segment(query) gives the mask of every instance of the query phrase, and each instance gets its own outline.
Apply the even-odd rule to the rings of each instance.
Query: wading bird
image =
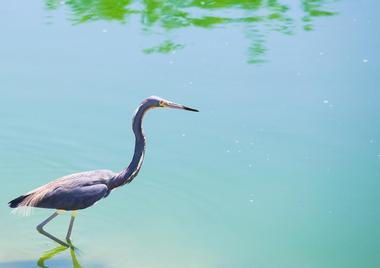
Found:
[[[34,207],[43,208],[54,209],[58,210],[37,226],[37,231],[65,247],[71,247],[70,238],[75,217],[78,210],[88,208],[101,199],[107,197],[113,189],[124,185],[131,182],[137,175],[141,167],[144,157],[146,142],[142,127],[142,122],[145,112],[153,108],[165,107],[184,110],[198,112],[198,110],[174,103],[155,96],[151,96],[143,101],[137,109],[132,121],[132,127],[135,137],[135,147],[133,157],[128,167],[118,173],[108,170],[97,170],[78,173],[67,175],[20,196],[9,202],[10,208],[29,207]],[[45,231],[43,227],[63,211],[72,211],[69,227],[66,237],[67,243]]]

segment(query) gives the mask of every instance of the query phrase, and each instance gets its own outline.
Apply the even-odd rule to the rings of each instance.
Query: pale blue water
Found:
[[[380,43],[378,10],[380,5],[377,1],[180,1],[16,1],[5,2],[0,9],[1,40],[0,51],[0,179],[0,267],[37,267],[39,258],[57,245],[35,232],[35,226],[50,215],[51,211],[36,209],[29,218],[12,215],[6,203],[15,197],[60,176],[80,171],[105,168],[117,171],[128,165],[133,149],[133,137],[130,127],[133,111],[143,98],[156,95],[199,109],[199,114],[172,110],[151,111],[144,122],[148,143],[145,161],[139,176],[130,184],[116,191],[93,207],[79,213],[73,233],[73,242],[80,249],[75,266],[68,249],[45,261],[47,267],[117,267],[237,267],[241,268],[310,267],[380,267],[380,190],[379,51]],[[68,213],[53,222],[46,228],[63,239],[69,220]]]

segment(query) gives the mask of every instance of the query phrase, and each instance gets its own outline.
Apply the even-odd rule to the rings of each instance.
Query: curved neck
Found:
[[[143,117],[146,111],[153,107],[146,102],[140,105],[137,109],[133,118],[132,123],[132,127],[135,137],[135,145],[134,154],[132,160],[128,166],[128,167],[123,170],[119,173],[113,178],[111,179],[109,187],[112,189],[123,185],[132,181],[137,175],[140,169],[143,162],[146,142],[145,141],[145,137],[143,133],[142,124]]]

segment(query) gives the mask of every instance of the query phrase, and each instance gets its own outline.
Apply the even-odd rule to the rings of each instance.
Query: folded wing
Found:
[[[74,210],[83,209],[93,205],[93,204],[107,195],[108,191],[108,187],[104,184],[99,184],[95,185],[85,186],[80,186],[75,188],[71,188],[59,187],[45,195],[34,207],[47,208],[61,209],[68,210]]]

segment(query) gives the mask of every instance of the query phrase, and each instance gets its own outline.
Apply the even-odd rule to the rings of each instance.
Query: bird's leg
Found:
[[[70,247],[70,245],[62,241],[44,230],[43,227],[49,222],[57,216],[63,212],[61,211],[57,211],[54,213],[44,221],[37,226],[37,231],[43,235],[44,235],[49,238],[65,247]]]
[[[66,236],[66,240],[70,242],[71,242],[70,240],[71,232],[72,234],[72,229],[75,218],[77,215],[77,211],[73,210],[75,211],[72,211],[72,213],[69,226],[68,231]]]

